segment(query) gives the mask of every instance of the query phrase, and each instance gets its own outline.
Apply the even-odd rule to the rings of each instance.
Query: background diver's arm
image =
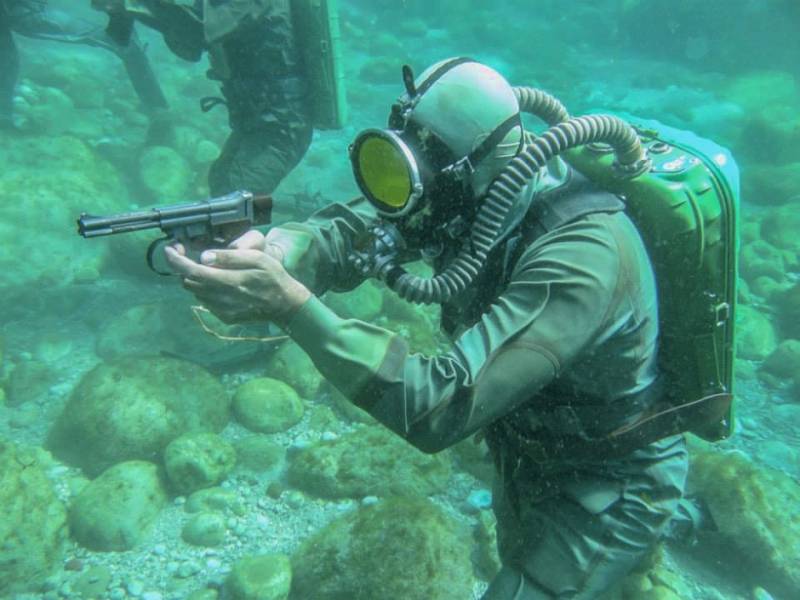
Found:
[[[0,5],[0,128],[12,125],[12,120],[14,92],[19,72],[19,55],[10,27],[7,16],[2,5]]]

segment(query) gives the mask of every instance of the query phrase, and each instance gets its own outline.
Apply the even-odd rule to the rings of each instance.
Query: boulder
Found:
[[[741,358],[751,360],[763,360],[773,352],[777,346],[777,336],[774,326],[767,316],[755,308],[745,305],[738,305],[736,313],[737,339],[737,355]]]
[[[224,542],[227,530],[226,525],[226,519],[223,513],[215,512],[200,512],[192,515],[183,527],[181,535],[183,540],[189,544],[201,547],[215,547],[220,545]]]
[[[304,411],[303,402],[292,387],[279,380],[265,377],[252,379],[239,386],[235,393],[233,401],[233,411],[238,421],[245,427],[252,431],[264,433],[275,433],[284,431],[296,425],[302,418]]]
[[[122,551],[131,550],[144,539],[149,528],[167,502],[167,495],[156,465],[143,461],[127,461],[111,467],[90,483],[77,497],[70,508],[69,519],[72,534],[79,543],[89,549],[99,551]]]
[[[151,146],[144,151],[139,162],[139,172],[142,183],[152,194],[156,203],[174,204],[187,200],[194,176],[189,163],[177,152],[168,146]]]
[[[718,560],[738,565],[741,572],[754,574],[753,586],[770,582],[769,591],[777,597],[793,597],[800,586],[800,520],[791,517],[800,505],[800,484],[784,473],[764,465],[757,465],[741,452],[722,453],[698,442],[692,447],[689,489],[701,496],[708,506],[718,531],[705,533],[710,538],[718,538],[720,547],[727,555],[717,556]]]
[[[173,440],[166,448],[164,455],[164,463],[167,475],[172,486],[178,493],[188,494],[200,489],[216,485],[225,479],[235,466],[236,453],[232,445],[215,433],[187,433]]]
[[[332,522],[303,543],[292,558],[293,580],[291,598],[298,600],[312,598],[316,600],[396,598],[406,600],[452,600],[472,597],[473,574],[470,556],[473,543],[463,526],[427,498],[390,498],[349,513]]]
[[[326,498],[361,498],[368,495],[383,496],[427,496],[444,490],[451,472],[450,458],[445,454],[429,455],[423,453],[382,427],[364,426],[331,440],[323,440],[296,452],[290,459],[288,477],[291,484],[307,493]]]
[[[288,598],[292,580],[292,571],[289,557],[282,554],[266,554],[268,555],[251,556],[240,559],[233,567],[224,585],[226,597],[232,600],[284,600]],[[306,598],[317,597],[313,595]]]
[[[100,364],[82,378],[50,432],[48,443],[57,456],[82,468],[90,477],[119,462],[136,459],[156,461],[169,442],[186,432],[220,431],[229,420],[229,398],[219,381],[201,367],[184,361],[163,357],[127,358]]]
[[[0,439],[0,545],[0,598],[15,598],[17,593],[36,592],[44,581],[64,560],[65,543],[67,539],[67,516],[66,509],[58,498],[45,472],[47,466],[46,454],[40,450],[18,446],[9,441]]]
[[[283,381],[296,390],[303,398],[310,399],[315,398],[323,382],[323,378],[307,354],[295,343],[291,341],[286,341],[272,354],[268,362],[265,374],[270,377]]]

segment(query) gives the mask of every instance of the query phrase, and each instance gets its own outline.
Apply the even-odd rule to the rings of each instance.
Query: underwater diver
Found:
[[[231,131],[220,156],[212,165],[209,175],[209,188],[212,196],[219,196],[239,190],[247,190],[257,194],[271,194],[281,181],[302,159],[311,142],[312,123],[307,100],[307,83],[301,68],[301,58],[292,23],[289,0],[224,2],[164,0],[144,0],[133,3],[122,0],[92,0],[93,7],[106,11],[110,16],[109,34],[124,42],[133,22],[138,21],[161,32],[169,48],[182,59],[198,62],[207,50],[210,63],[209,78],[220,82],[223,98],[202,98],[204,112],[221,103],[227,106]]]
[[[14,89],[19,75],[19,56],[13,34],[34,38],[104,48],[112,52],[121,59],[144,109],[153,117],[162,113],[168,106],[159,84],[146,57],[143,47],[132,30],[125,43],[118,43],[97,26],[62,19],[48,11],[47,0],[0,0],[0,128],[10,128],[14,127],[13,112]]]
[[[253,229],[226,249],[205,251],[196,263],[179,244],[166,249],[167,258],[188,291],[226,323],[272,320],[306,351],[320,372],[352,402],[421,451],[435,453],[481,431],[497,466],[493,500],[502,568],[485,593],[484,600],[595,599],[616,584],[650,551],[664,533],[683,496],[688,463],[683,432],[648,417],[662,397],[657,355],[660,346],[658,303],[654,270],[642,239],[621,198],[600,189],[559,157],[559,144],[571,136],[612,144],[622,171],[638,177],[649,160],[628,124],[610,117],[571,119],[557,99],[531,88],[512,88],[499,73],[480,63],[462,57],[435,64],[416,78],[404,67],[405,93],[392,108],[388,129],[368,129],[357,135],[349,154],[363,198],[324,208],[304,222],[279,225],[265,235]],[[340,318],[317,297],[327,290],[351,290],[369,276],[379,278],[408,301],[441,304],[443,330],[453,338],[452,350],[431,357],[412,353],[401,335],[359,320]],[[536,113],[552,128],[539,136],[524,130],[520,112]],[[432,264],[435,275],[428,278],[408,273],[400,264],[422,257]]]

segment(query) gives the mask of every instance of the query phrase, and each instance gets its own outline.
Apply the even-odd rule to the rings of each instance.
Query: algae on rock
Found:
[[[9,441],[0,439],[0,543],[0,597],[11,597],[15,593],[34,592],[63,560],[67,531],[67,516],[66,509],[56,495],[52,485],[45,474],[42,451],[18,446]]]
[[[219,432],[229,420],[229,397],[219,381],[201,367],[184,361],[163,357],[148,358],[128,358],[101,364],[85,375],[74,391],[50,433],[48,443],[57,456],[80,467],[92,476],[121,461],[137,459],[157,461],[168,443],[183,433],[203,431]]]
[[[233,567],[225,583],[224,588],[227,597],[231,600],[284,600],[288,598],[292,580],[292,571],[289,557],[282,554],[266,554],[268,555],[250,556],[240,559]]]
[[[74,501],[68,513],[71,531],[78,542],[89,549],[101,551],[123,551],[132,549],[139,543],[167,501],[167,495],[156,465],[143,461],[128,461],[113,466],[87,485]]]
[[[473,543],[463,525],[426,498],[391,498],[346,514],[328,525],[305,542],[292,558],[293,581],[291,599],[296,600],[373,600],[377,598],[394,598],[406,600],[448,600],[472,597],[473,568],[469,559]]]
[[[237,388],[233,401],[233,411],[238,421],[245,427],[251,431],[264,433],[278,433],[289,429],[295,425],[302,419],[304,412],[304,405],[294,388],[279,380],[265,377],[258,377],[245,382]]]
[[[791,597],[800,587],[800,514],[796,511],[800,503],[800,485],[795,480],[781,472],[766,466],[753,464],[742,452],[724,453],[709,449],[697,441],[692,448],[688,488],[700,494],[708,506],[719,532],[705,534],[721,538],[724,547],[732,552],[728,558],[732,564],[749,565],[754,573],[759,573],[766,580],[754,581],[754,585],[768,586],[771,592],[781,597]]]
[[[446,486],[451,470],[449,454],[428,455],[421,452],[394,434],[381,427],[362,426],[357,429],[333,440],[319,442],[298,452],[291,458],[288,473],[289,480],[292,485],[311,494],[327,498],[359,498],[370,495],[385,496],[424,496],[442,491]]]
[[[223,481],[235,467],[236,453],[232,445],[215,433],[196,432],[182,435],[169,443],[164,452],[164,462],[166,473],[173,488],[181,494],[188,494],[200,489],[211,487]]]

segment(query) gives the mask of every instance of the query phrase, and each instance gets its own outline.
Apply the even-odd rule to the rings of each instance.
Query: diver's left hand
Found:
[[[259,321],[272,321],[279,325],[286,325],[293,315],[311,296],[310,291],[287,273],[275,254],[260,248],[235,246],[228,249],[208,250],[202,253],[199,263],[188,258],[183,247],[178,245],[165,247],[167,260],[176,273],[182,277],[184,287],[193,293],[203,305],[226,324]]]

